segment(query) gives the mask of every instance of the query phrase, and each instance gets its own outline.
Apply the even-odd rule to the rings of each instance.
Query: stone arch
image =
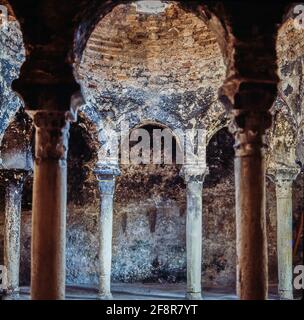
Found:
[[[222,47],[216,43],[217,36],[212,35],[208,41],[210,40],[211,46],[216,46],[216,56],[221,57],[220,68],[220,74],[213,89],[210,89],[210,82],[204,82],[205,86],[196,92],[186,92],[186,94],[174,95],[174,90],[171,98],[163,97],[162,104],[164,108],[155,108],[158,104],[157,97],[159,94],[156,89],[156,95],[149,94],[140,96],[136,91],[129,90],[123,98],[121,94],[122,90],[111,95],[110,90],[105,91],[108,87],[97,82],[93,79],[94,73],[87,72],[81,75],[90,78],[86,86],[81,86],[87,99],[88,111],[101,115],[97,121],[100,121],[99,128],[109,128],[117,130],[120,123],[125,120],[129,120],[130,128],[146,123],[147,118],[154,122],[161,123],[172,130],[179,128],[183,130],[194,128],[198,128],[203,124],[205,119],[215,117],[214,115],[220,115],[221,120],[217,123],[209,126],[211,131],[220,126],[225,122],[223,108],[216,102],[218,89],[221,85],[226,75],[225,65],[227,56],[223,57]],[[152,175],[142,170],[134,170],[129,175],[125,175],[122,167],[122,176],[117,179],[116,197],[122,200],[124,205],[123,211],[127,207],[128,202],[140,195],[142,199],[150,200],[153,199],[152,191],[158,191],[156,204],[152,202],[152,207],[161,206],[164,189],[169,190],[172,196],[176,198],[177,191],[185,187],[184,183],[179,174],[179,170],[168,170],[161,172],[154,171]],[[204,27],[208,36],[212,33],[208,28],[208,23],[204,24],[203,19],[199,19],[196,14],[192,19],[196,19],[197,23]],[[93,32],[90,37],[91,41],[86,42],[86,48],[94,47],[98,35],[94,36]],[[119,259],[114,259],[114,278],[117,278],[117,270],[119,270]],[[121,216],[123,230],[127,230],[127,218]],[[185,202],[184,197],[185,193],[183,189],[179,194],[179,198]],[[149,213],[150,221],[153,222],[152,218],[155,214],[155,208]],[[110,31],[102,33],[106,35],[116,29],[112,22]],[[167,183],[171,184],[175,188],[164,188]],[[76,59],[75,68],[79,67],[80,60]],[[104,23],[107,16],[100,19],[100,24]],[[110,79],[113,78],[113,74],[103,76]],[[96,90],[98,94],[94,96],[89,93]],[[165,184],[161,178],[166,174],[170,176],[165,176]],[[193,106],[192,100],[197,100],[197,104]],[[155,231],[155,224],[149,229]],[[149,101],[146,106],[142,106],[148,99]],[[102,94],[98,95],[100,90],[105,90]],[[123,187],[127,185],[129,186],[128,191]],[[124,6],[120,6],[122,15]],[[184,12],[193,12],[190,8]],[[184,202],[179,208],[185,208]],[[138,205],[132,210],[137,210],[140,205]],[[78,72],[78,81],[81,83]],[[117,10],[118,5],[112,10]],[[95,29],[99,28],[99,22],[96,27]],[[102,59],[97,59],[98,64]],[[193,88],[190,84],[187,88]],[[99,68],[96,64],[95,70]],[[145,201],[151,205],[150,201]],[[135,229],[140,231],[140,227]],[[114,42],[114,51],[116,46]],[[209,48],[206,42],[206,48]],[[139,182],[136,187],[136,181]],[[116,86],[119,88],[120,83]],[[179,107],[180,111],[176,111]],[[196,121],[198,117],[200,121]],[[174,179],[174,183],[170,182]],[[184,209],[180,210],[184,213]],[[116,58],[113,60],[120,60]]]
[[[102,113],[104,118],[110,117],[114,122],[118,123],[125,117],[129,118],[131,124],[139,122],[146,118],[154,118],[161,122],[165,122],[170,126],[177,124],[181,127],[193,126],[192,121],[206,113],[210,106],[217,100],[217,92],[224,81],[226,74],[226,59],[221,49],[221,45],[224,40],[220,43],[210,24],[214,23],[212,14],[207,14],[203,7],[193,6],[187,7],[185,3],[177,3],[173,1],[170,5],[170,10],[166,11],[168,15],[173,15],[174,20],[178,27],[169,27],[162,33],[155,35],[160,39],[158,45],[165,40],[164,34],[171,38],[167,41],[175,41],[176,36],[169,36],[173,32],[177,32],[181,42],[185,44],[188,40],[187,32],[194,32],[195,44],[198,48],[197,55],[203,55],[202,51],[206,54],[202,59],[198,59],[198,64],[204,61],[214,70],[214,76],[200,74],[203,83],[195,82],[200,72],[193,69],[189,60],[185,62],[183,68],[191,68],[193,73],[194,80],[187,87],[185,95],[181,92],[185,89],[176,90],[167,85],[166,82],[174,84],[164,72],[152,73],[153,80],[148,80],[148,86],[154,83],[154,88],[145,89],[145,83],[138,82],[134,88],[134,83],[124,85],[124,79],[115,75],[110,69],[118,68],[122,62],[127,65],[124,55],[128,55],[133,62],[130,62],[130,73],[134,72],[138,63],[134,62],[140,54],[141,49],[140,45],[136,45],[131,53],[119,54],[123,45],[127,52],[132,49],[123,43],[129,40],[123,36],[122,26],[112,20],[112,15],[116,14],[124,15],[122,21],[130,19],[135,10],[132,6],[132,2],[116,2],[106,15],[101,15],[99,20],[90,36],[80,61],[76,59],[74,66],[76,77],[82,86],[82,90],[90,109],[98,110]],[[146,51],[141,61],[141,72],[146,68],[153,68],[153,63],[149,64],[146,56],[150,53]],[[137,21],[137,31],[131,36],[135,42],[140,42],[136,32],[140,32],[142,22]],[[149,34],[146,23],[143,27],[145,41],[155,41],[148,38],[155,33]],[[174,80],[182,78],[178,76],[178,68],[174,69],[171,65]],[[113,34],[117,33],[121,40],[116,44]],[[180,59],[172,60],[172,49],[169,53],[169,60],[174,61],[178,64]],[[92,54],[93,69],[89,67],[89,58]],[[104,62],[114,66],[109,69],[103,66]],[[159,81],[164,81],[164,85],[157,87]],[[146,81],[144,76],[137,76],[142,81]],[[176,10],[181,17],[174,17]],[[111,56],[111,62],[107,62],[107,56]],[[99,40],[103,37],[112,38],[107,40]],[[161,58],[162,63],[166,66],[165,60]],[[183,84],[176,84],[177,89],[179,85],[183,88]],[[199,64],[196,69],[203,69]],[[137,77],[130,75],[131,80]],[[111,25],[111,33],[107,28]],[[120,89],[116,93],[115,86]],[[110,87],[113,80],[114,88]],[[182,28],[182,33],[177,29]],[[97,58],[100,53],[101,59]],[[218,25],[222,24],[218,20]],[[93,56],[96,54],[96,60]]]
[[[226,127],[229,128],[229,127],[231,123],[231,115],[229,111],[227,110],[226,106],[224,106],[220,100],[214,102],[208,110],[207,114],[203,117],[201,121],[199,122],[198,127],[202,127],[201,126],[205,128],[207,132],[207,145],[208,145],[212,138],[221,130]]]
[[[144,280],[154,282],[158,277],[167,282],[178,282],[185,278],[186,261],[185,256],[185,188],[183,180],[180,176],[180,167],[176,165],[149,164],[145,165],[124,165],[120,164],[121,176],[117,177],[116,198],[114,214],[114,236],[112,276],[115,280],[127,282],[131,280],[140,281]],[[150,127],[154,128],[165,128],[172,130],[164,124],[154,120],[146,119],[130,128],[129,133],[136,129]],[[137,260],[139,256],[143,258],[139,265]],[[123,266],[121,266],[122,256],[125,257]]]

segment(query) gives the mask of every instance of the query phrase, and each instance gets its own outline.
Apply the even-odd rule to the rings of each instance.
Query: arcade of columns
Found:
[[[272,126],[272,116],[277,112],[271,106],[279,104],[278,91],[286,89],[279,82],[277,71],[277,38],[278,28],[288,7],[279,3],[274,10],[271,4],[258,8],[253,4],[249,4],[251,16],[241,19],[238,14],[240,4],[226,4],[220,9],[206,1],[206,5],[181,3],[186,9],[195,11],[210,29],[215,32],[227,67],[226,77],[219,91],[220,102],[228,108],[232,115],[230,126],[235,138],[235,160],[237,247],[237,289],[240,299],[268,299],[267,243],[265,209],[265,185],[266,173],[276,185],[279,292],[281,299],[292,299],[292,184],[301,170],[295,163],[296,140],[300,137],[302,122],[297,123],[297,131],[288,127],[289,120],[282,122],[287,128],[296,132],[291,142],[280,138],[285,131],[274,122],[273,129],[267,136],[270,150],[264,157],[266,130]],[[118,3],[114,1],[100,7],[94,2],[89,7],[84,0],[81,5],[64,5],[61,12],[56,13],[56,8],[47,7],[58,18],[56,27],[50,28],[53,14],[45,14],[42,20],[50,22],[36,22],[50,37],[42,44],[32,28],[33,13],[16,1],[0,1],[8,8],[11,21],[20,20],[26,54],[18,79],[12,83],[13,90],[18,92],[35,127],[35,156],[34,167],[21,168],[5,167],[5,155],[2,156],[2,176],[6,184],[4,258],[8,273],[8,288],[4,294],[17,298],[19,289],[20,225],[22,186],[27,176],[33,174],[31,293],[31,299],[65,299],[65,236],[66,228],[67,158],[70,122],[75,121],[77,108],[83,103],[75,93],[80,89],[73,76],[72,67],[66,58],[74,43],[73,34],[78,29],[75,51],[76,65],[85,49],[85,43],[96,24],[94,11],[98,12],[99,19]],[[181,172],[186,184],[187,196],[187,295],[188,299],[201,299],[202,223],[202,198],[204,177],[208,172],[206,165],[195,167],[185,164]],[[98,182],[100,194],[99,233],[99,294],[101,299],[110,299],[113,208],[116,178],[120,173],[118,164],[103,164],[99,162],[94,170]],[[77,23],[63,34],[61,25],[74,16]],[[254,22],[262,16],[262,23],[257,26]],[[259,62],[263,67],[248,68]],[[289,18],[286,23],[288,29],[293,19]],[[288,97],[286,104],[293,103],[292,97]],[[79,79],[83,88],[85,100],[87,91]],[[81,9],[86,7],[85,14],[81,15]],[[90,13],[95,19],[89,20]],[[225,14],[220,20],[216,17]]]

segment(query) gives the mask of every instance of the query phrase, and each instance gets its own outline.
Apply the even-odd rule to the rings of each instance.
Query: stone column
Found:
[[[237,291],[240,299],[245,300],[251,299],[256,300],[262,300],[267,299],[268,291],[268,266],[267,247],[266,228],[265,205],[265,171],[263,157],[261,155],[253,157],[236,157],[235,162],[236,201],[237,251]]]
[[[69,131],[69,122],[71,114],[68,112],[38,110],[29,113],[33,119],[36,131],[35,138],[35,162],[34,169],[32,223],[32,246],[31,269],[31,298],[35,300],[52,300],[65,298],[65,258],[66,236],[66,207],[67,179],[67,165],[66,161],[67,155]]]
[[[278,268],[278,273],[279,283],[278,288],[280,299],[293,299],[293,264],[292,253],[293,249],[292,244],[293,237],[292,218],[292,185],[300,171],[299,168],[289,167],[276,168],[270,172],[269,176],[274,182],[276,186],[277,216],[277,246]]]
[[[98,166],[94,171],[99,184],[100,198],[100,208],[98,224],[99,248],[99,299],[107,300],[112,299],[111,288],[111,275],[112,253],[112,240],[113,218],[113,204],[115,188],[115,179],[120,173],[118,166],[114,165]]]
[[[19,295],[19,279],[20,257],[20,238],[21,216],[21,204],[23,187],[24,181],[29,171],[17,170],[3,170],[2,175],[5,182],[6,189],[5,198],[5,217],[4,240],[4,264],[7,269],[7,289],[4,290],[5,299],[18,299]]]
[[[181,174],[185,180],[187,192],[187,207],[186,230],[186,240],[187,262],[187,288],[186,299],[191,300],[200,300],[202,297],[201,287],[202,287],[201,281],[202,265],[202,193],[204,177],[208,172],[207,168],[202,169],[197,167],[185,165],[182,169]]]
[[[235,137],[235,177],[236,199],[236,235],[237,257],[237,292],[241,300],[264,300],[268,298],[268,259],[266,225],[266,204],[265,193],[266,189],[265,182],[266,177],[265,168],[264,147],[265,149],[264,136],[266,129],[270,127],[271,123],[271,116],[267,109],[272,105],[275,95],[276,87],[271,85],[257,84],[245,84],[239,91],[235,98],[234,121],[230,126]]]

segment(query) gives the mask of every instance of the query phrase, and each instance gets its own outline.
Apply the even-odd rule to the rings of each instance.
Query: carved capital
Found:
[[[66,163],[68,145],[69,133],[70,121],[73,121],[74,119],[73,115],[69,112],[51,111],[40,110],[36,111],[27,111],[32,118],[35,126],[36,131],[35,152],[35,160],[38,165],[43,161],[60,161],[64,166]]]
[[[267,175],[274,183],[279,183],[290,182],[292,183],[297,177],[300,172],[301,171],[299,167],[291,167],[283,166],[281,167],[273,168],[268,170]]]
[[[186,183],[192,182],[203,183],[205,177],[209,172],[209,171],[208,167],[204,166],[192,165],[184,165],[181,170],[180,172],[181,178],[182,176]]]
[[[234,135],[236,141],[235,145],[236,157],[243,157],[257,155],[263,155],[264,147],[266,147],[264,140],[264,135],[267,129],[271,127],[272,118],[269,111],[276,97],[276,87],[274,84],[254,83],[242,83],[238,91],[235,96],[235,103],[232,110],[233,120],[230,126],[230,130]]]
[[[115,181],[116,177],[120,175],[120,171],[118,165],[115,165],[112,164],[108,165],[98,165],[98,167],[94,170],[94,174],[95,174],[99,183],[99,189],[101,194],[104,195],[113,195],[115,190]]]
[[[234,103],[232,113],[232,121],[230,127],[230,132],[234,135],[236,143],[235,144],[235,149],[236,157],[261,156],[263,155],[265,144],[264,139],[264,135],[267,129],[270,128],[272,119],[269,111],[275,100],[277,92],[276,85],[271,83],[263,83],[245,82],[240,84],[239,88],[234,97]]]
[[[276,186],[276,194],[278,198],[284,198],[288,197],[291,191],[292,186],[293,182],[297,177],[301,170],[297,167],[289,167],[285,166],[287,167],[281,167],[268,170],[267,175],[275,184]]]
[[[234,110],[233,114],[235,115],[234,121],[232,121],[229,128],[230,132],[234,135],[235,141],[235,146],[234,144],[235,152],[237,157],[242,157],[263,154],[266,145],[264,141],[264,136],[267,126],[263,125],[265,118],[270,118],[270,114],[263,113],[259,114],[249,112],[241,110]],[[244,125],[240,125],[240,123],[244,123]]]

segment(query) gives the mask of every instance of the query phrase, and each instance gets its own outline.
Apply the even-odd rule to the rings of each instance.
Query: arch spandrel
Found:
[[[279,97],[282,101],[286,110],[282,111],[288,112],[293,119],[295,125],[298,129],[303,120],[304,112],[304,44],[304,34],[303,29],[299,29],[296,27],[294,19],[289,17],[282,25],[278,32],[277,47],[277,51],[279,70],[278,68],[279,74],[281,80],[279,84]]]
[[[294,125],[288,116],[283,114],[282,112],[277,112],[274,116],[274,124],[272,129],[267,132],[266,141],[268,148],[266,155],[266,161],[268,169],[274,168],[278,166],[284,166],[293,167],[297,166],[296,161],[296,149],[298,137],[297,136],[297,132]]]

